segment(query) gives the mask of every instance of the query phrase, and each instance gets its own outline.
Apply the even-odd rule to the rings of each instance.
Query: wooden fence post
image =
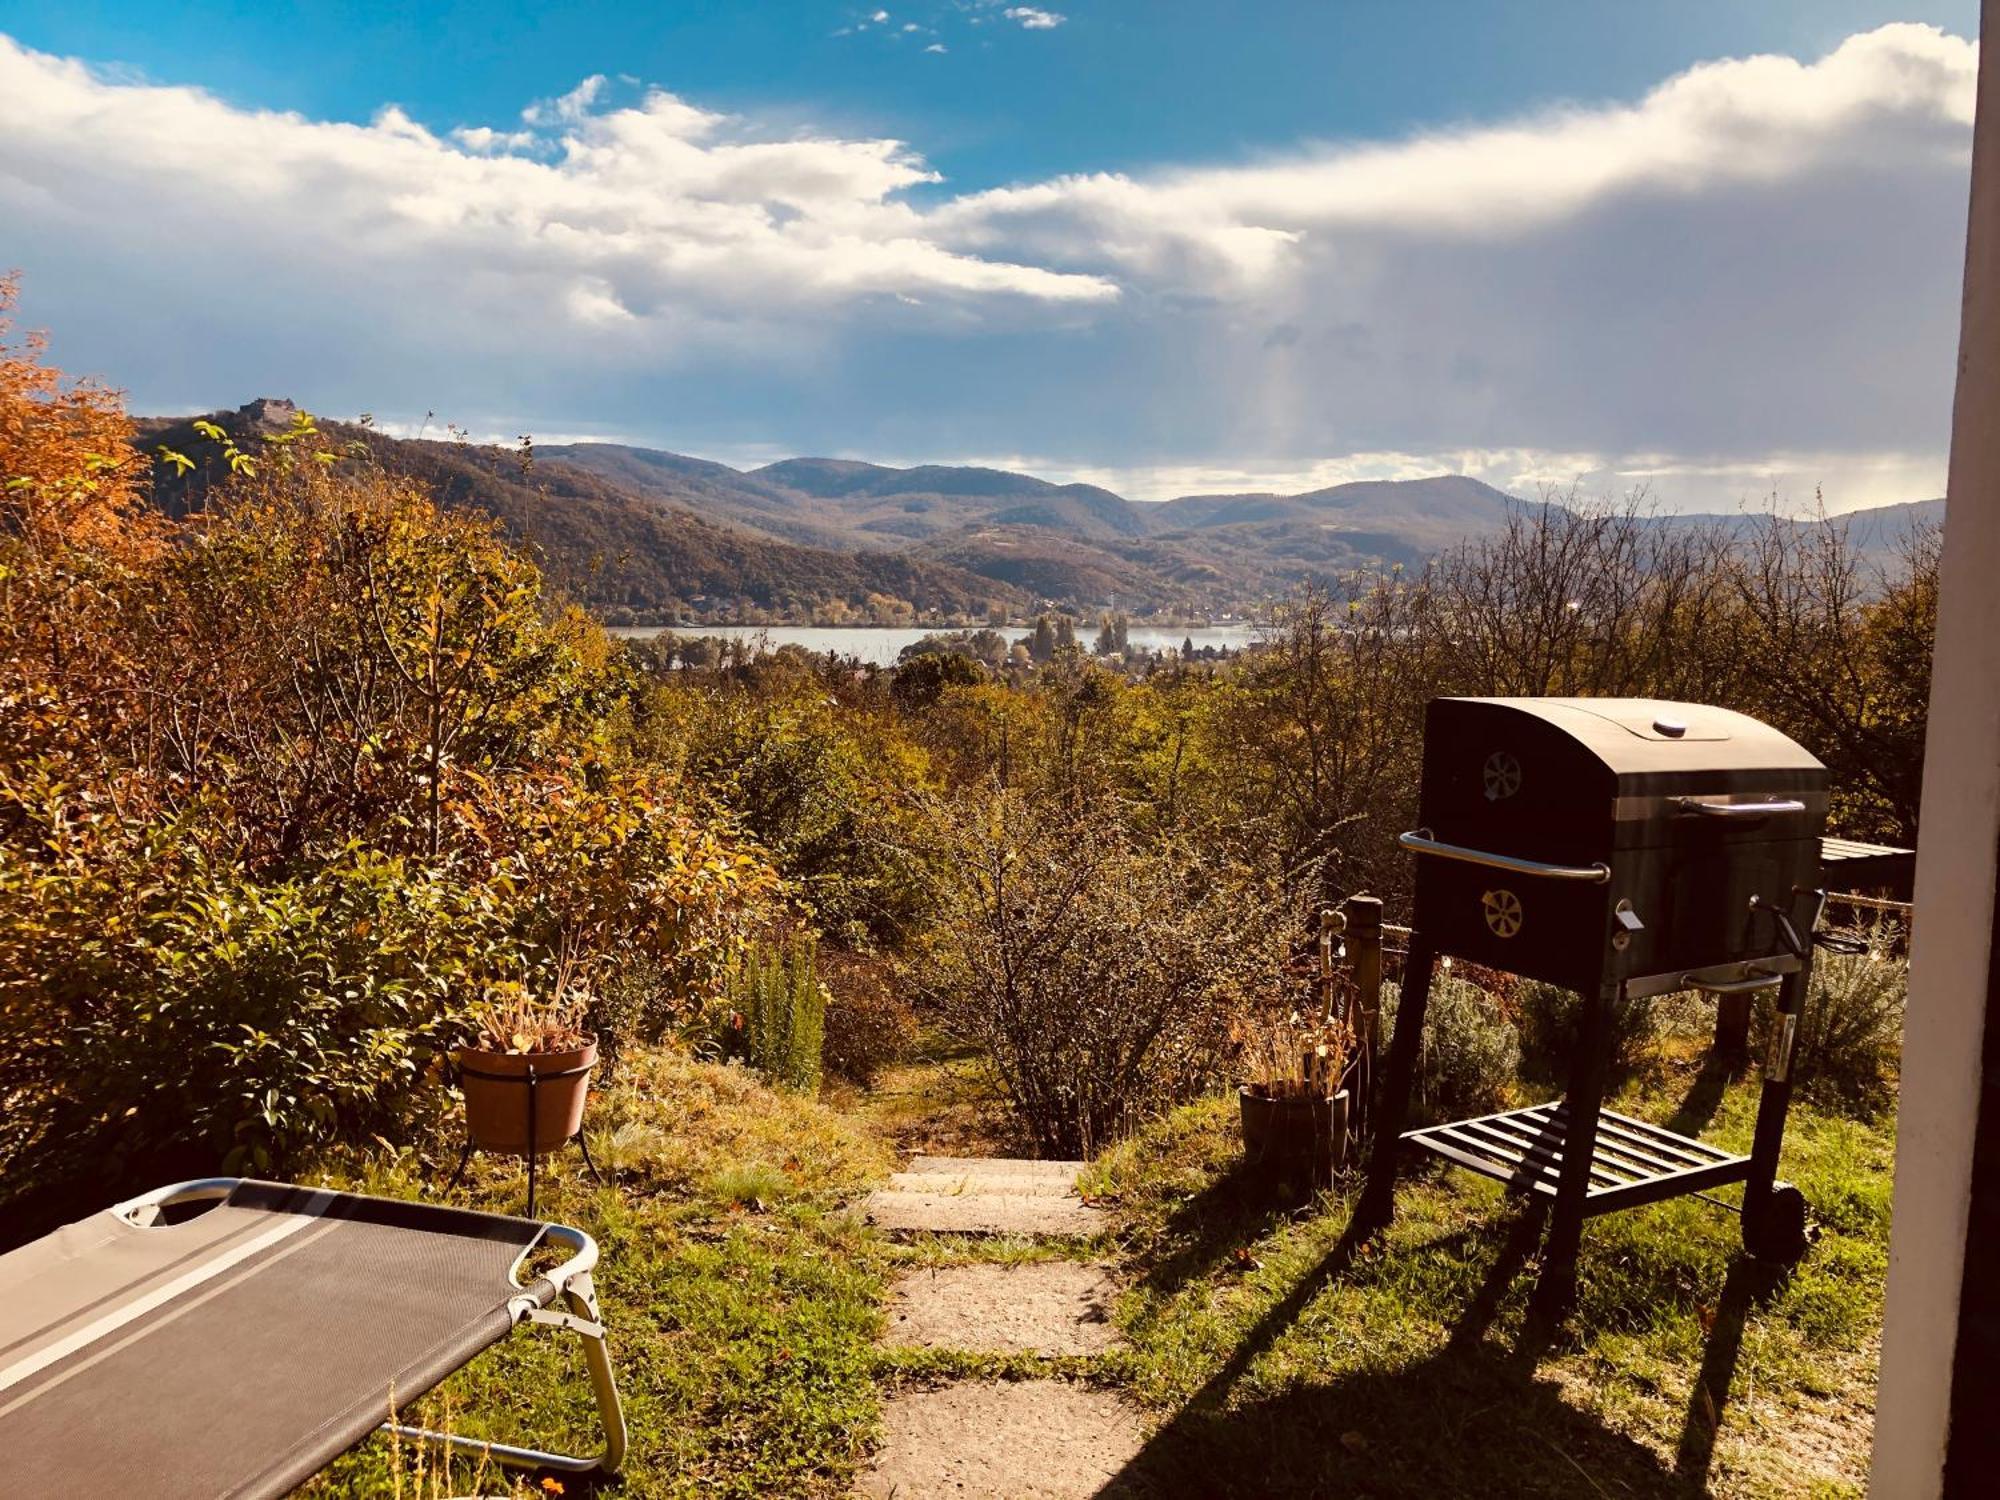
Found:
[[[1747,1064],[1750,1051],[1750,1031],[1754,993],[1716,996],[1717,1012],[1713,1049],[1716,1056],[1736,1068]]]
[[[1372,1087],[1375,1074],[1374,1065],[1379,1052],[1383,965],[1382,900],[1366,895],[1355,895],[1344,901],[1346,951],[1356,987],[1356,1014],[1353,1019],[1363,1061],[1359,1076],[1363,1085],[1358,1097],[1349,1100],[1356,1136],[1368,1127],[1372,1113]]]

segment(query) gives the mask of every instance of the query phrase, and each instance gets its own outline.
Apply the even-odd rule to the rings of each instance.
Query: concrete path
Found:
[[[1083,1500],[1103,1494],[1145,1447],[1145,1427],[1137,1410],[1116,1393],[1062,1380],[971,1381],[895,1394],[884,1403],[884,1443],[858,1486],[861,1496],[903,1499],[944,1496],[960,1500]],[[885,1344],[984,1353],[1091,1357],[1120,1342],[1111,1314],[1118,1287],[1105,1267],[1069,1260],[1011,1263],[975,1262],[911,1271],[892,1290]],[[1074,1187],[1081,1163],[918,1156],[865,1206],[869,1221],[891,1231],[1088,1238],[1109,1227],[1107,1214],[1082,1202]]]
[[[868,1221],[890,1232],[930,1232],[988,1235],[1015,1234],[1086,1238],[1106,1228],[1106,1214],[1084,1203],[1075,1191],[1075,1176],[1083,1163],[919,1156],[864,1204]]]
[[[900,1395],[886,1404],[884,1444],[873,1468],[861,1479],[861,1495],[901,1500],[1084,1500],[1101,1495],[1143,1446],[1143,1429],[1136,1411],[1114,1396],[1063,1381],[966,1383]]]
[[[903,1277],[892,1291],[884,1343],[917,1347],[1055,1355],[1084,1355],[1104,1352],[1120,1340],[1111,1315],[1119,1287],[1104,1268],[1066,1260],[1018,1264],[973,1264],[921,1269]]]

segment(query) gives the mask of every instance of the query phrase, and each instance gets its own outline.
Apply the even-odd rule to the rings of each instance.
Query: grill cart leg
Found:
[[[1759,1259],[1788,1264],[1797,1260],[1806,1248],[1806,1200],[1795,1186],[1775,1181],[1793,1083],[1791,1063],[1797,1026],[1810,980],[1810,945],[1799,970],[1786,976],[1778,989],[1775,1028],[1762,1085],[1742,1210],[1742,1238],[1747,1253]]]
[[[1393,1220],[1393,1193],[1400,1139],[1405,1124],[1435,965],[1435,948],[1420,932],[1411,936],[1385,1076],[1373,1115],[1374,1136],[1367,1180],[1353,1219],[1356,1227],[1367,1232],[1386,1227]]]
[[[1574,1303],[1576,1269],[1606,1078],[1609,1011],[1626,1003],[1623,982],[1607,985],[1594,995],[1582,994],[1581,1023],[1565,1099],[1565,1127],[1562,1146],[1563,1157],[1542,1271],[1533,1298],[1535,1312],[1552,1323],[1561,1320]]]

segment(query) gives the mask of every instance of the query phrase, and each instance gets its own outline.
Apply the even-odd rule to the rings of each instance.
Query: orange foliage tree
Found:
[[[64,381],[32,340],[0,346],[0,1092],[0,1182],[57,1196],[81,1179],[101,1198],[107,1160],[138,1180],[167,1171],[280,1170],[304,1148],[423,1132],[449,1103],[440,1060],[494,987],[607,986],[627,968],[643,968],[662,990],[643,1007],[656,1018],[706,991],[743,935],[769,918],[781,893],[769,864],[717,819],[693,816],[668,777],[627,761],[613,732],[635,683],[618,649],[586,618],[550,595],[538,570],[484,519],[452,511],[323,434],[308,417],[264,439],[208,429],[230,471],[198,514],[171,522],[149,507],[131,427],[114,392]]]

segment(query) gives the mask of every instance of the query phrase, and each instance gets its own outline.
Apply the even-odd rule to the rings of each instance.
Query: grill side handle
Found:
[[[1692,797],[1672,798],[1672,804],[1677,812],[1713,818],[1734,819],[1759,819],[1773,816],[1801,813],[1806,810],[1805,802],[1795,799],[1783,799],[1748,802],[1711,802]]]
[[[1402,833],[1397,841],[1401,847],[1415,854],[1426,855],[1527,875],[1558,880],[1599,884],[1608,883],[1611,877],[1610,867],[1603,863],[1581,866],[1554,864],[1442,842],[1436,839],[1427,828]]]

